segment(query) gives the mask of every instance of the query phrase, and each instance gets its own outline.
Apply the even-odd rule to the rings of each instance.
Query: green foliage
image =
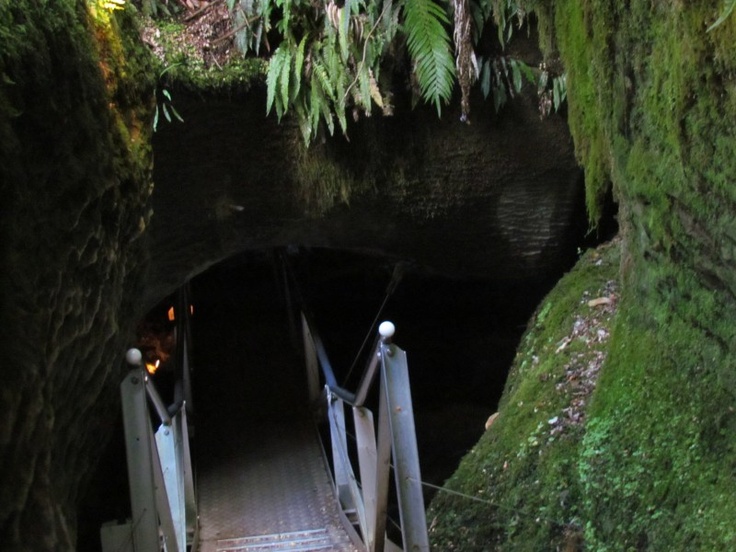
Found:
[[[173,105],[171,95],[168,89],[162,87],[161,92],[162,100],[161,98],[157,103],[154,111],[153,130],[157,131],[160,113],[162,113],[167,122],[172,122],[172,117],[181,122],[185,122]]]
[[[314,10],[310,3],[297,1],[271,3],[264,1],[251,4],[240,3],[238,9],[255,19],[249,30],[243,29],[244,38],[237,40],[252,51],[258,52],[258,36],[271,28],[278,29],[283,39],[270,58],[267,79],[267,112],[274,110],[280,120],[291,108],[297,113],[305,143],[317,137],[321,122],[325,124],[331,135],[334,131],[336,121],[343,133],[347,131],[348,111],[352,110],[355,117],[361,112],[370,116],[374,104],[389,110],[389,100],[380,91],[381,60],[390,41],[398,30],[398,7],[389,2],[384,4],[354,0],[348,0],[341,8],[332,2],[322,11]]]
[[[153,126],[154,133],[157,130],[160,116],[162,114],[167,122],[171,123],[174,118],[180,122],[185,122],[174,106],[170,91],[166,87],[158,86],[155,93],[157,99],[154,111]],[[169,66],[162,71],[159,75],[159,83],[166,73],[176,66]]]
[[[251,51],[258,55],[264,38],[264,33],[269,31],[271,5],[270,1],[254,0],[227,0],[227,4],[232,16],[234,28],[238,31],[235,35],[235,44],[238,49],[245,54]]]
[[[452,92],[454,69],[454,61],[449,49],[449,38],[443,27],[449,22],[445,13],[433,0],[406,0],[403,4],[405,20],[404,24],[407,34],[407,43],[409,52],[415,64],[415,71],[423,98],[435,104],[439,115],[441,112],[441,101],[447,102]]]
[[[158,20],[145,19],[140,22],[147,27],[149,41],[155,40],[155,48],[159,57],[155,58],[159,63],[157,75],[165,71],[168,83],[176,83],[176,88],[190,90],[200,93],[206,91],[216,91],[220,93],[248,90],[253,84],[262,82],[267,69],[267,63],[260,58],[235,56],[226,63],[220,66],[208,60],[205,51],[190,43],[185,25],[167,18]]]
[[[438,113],[452,98],[456,80],[460,84],[463,119],[468,116],[470,87],[480,80],[485,98],[492,97],[497,110],[520,92],[525,80],[536,82],[539,73],[503,51],[514,32],[525,23],[526,12],[516,0],[361,0],[329,1],[316,5],[310,0],[225,0],[230,14],[234,44],[244,57],[222,65],[205,62],[204,54],[186,44],[185,34],[167,19],[169,3],[162,0],[137,0],[142,12],[159,18],[155,39],[164,55],[163,65],[179,67],[172,76],[179,85],[207,88],[249,85],[251,76],[266,66],[267,112],[275,112],[280,121],[288,113],[296,115],[305,142],[312,142],[323,128],[332,135],[337,127],[346,134],[349,120],[371,115],[377,107],[385,114],[392,114],[393,78],[408,67],[413,104],[420,98],[436,107]],[[485,28],[497,26],[500,52],[475,55]],[[551,87],[549,93],[556,107],[564,100],[558,87]],[[159,112],[176,118],[167,99],[161,98]]]
[[[375,105],[387,113],[392,113],[390,75],[385,66],[389,62],[393,64],[405,48],[411,60],[411,72],[418,96],[435,106],[440,115],[442,105],[451,101],[456,75],[463,91],[463,114],[467,112],[469,86],[481,75],[485,97],[492,95],[497,109],[521,90],[522,76],[535,81],[534,72],[523,63],[507,56],[498,56],[476,63],[472,42],[477,41],[486,25],[496,23],[502,27],[499,36],[502,46],[511,38],[514,25],[521,26],[526,13],[512,0],[470,2],[470,12],[458,13],[467,3],[455,0],[448,3],[437,0],[395,0],[385,1],[347,0],[341,7],[332,0],[318,10],[309,2],[302,0],[228,0],[235,28],[235,43],[244,54],[258,55],[272,49],[267,38],[273,30],[280,41],[270,55],[267,82],[268,91],[267,112],[275,111],[279,119],[291,111],[296,112],[305,141],[313,141],[323,124],[332,135],[336,127],[346,134],[349,117],[370,116]],[[455,56],[450,41],[448,10],[451,6],[455,13]],[[471,12],[474,28],[469,27]],[[458,25],[462,25],[464,30],[458,34]]]
[[[548,116],[552,111],[558,111],[566,100],[567,94],[567,73],[557,76],[551,76],[545,64],[542,64],[542,69],[538,81],[538,93],[540,114],[544,117]]]
[[[508,100],[508,94],[512,97],[516,94],[520,93],[525,80],[534,82],[537,78],[533,69],[520,60],[504,56],[480,60],[480,84],[483,95],[487,98],[491,96],[494,102],[494,107],[497,112]]]
[[[620,249],[615,242],[599,250],[586,253],[574,268],[541,303],[522,340],[504,392],[497,420],[465,458],[445,487],[472,496],[475,500],[439,492],[431,503],[428,515],[431,525],[432,550],[507,550],[536,552],[542,550],[574,550],[583,533],[583,519],[581,511],[582,490],[577,463],[585,433],[583,424],[558,426],[576,397],[569,386],[581,376],[578,368],[606,353],[603,343],[585,344],[581,337],[569,340],[581,318],[592,314],[586,300],[600,296],[609,282],[617,277]],[[610,327],[612,314],[606,314],[603,328]]]
[[[565,450],[544,448],[544,418],[551,403],[548,374],[555,375],[558,337],[554,334],[570,301],[556,292],[545,301],[530,332],[521,345],[496,424],[463,463],[448,485],[475,495],[492,497],[490,506],[461,505],[443,497],[433,501],[438,549],[453,549],[446,543],[457,542],[497,550],[730,550],[736,548],[736,499],[731,491],[736,485],[736,345],[736,259],[733,176],[736,172],[736,141],[732,122],[736,114],[736,59],[731,52],[736,28],[731,17],[716,18],[715,2],[695,2],[672,6],[657,3],[559,0],[545,2],[546,26],[554,31],[567,72],[566,92],[569,96],[569,118],[579,156],[585,167],[591,214],[611,181],[621,205],[619,221],[623,230],[622,275],[625,283],[605,363],[587,411],[585,428]],[[573,505],[555,504],[554,483],[567,485],[565,496]],[[551,520],[568,524],[560,531],[540,529],[551,511]],[[704,32],[715,18],[717,32]],[[577,540],[573,548],[565,537],[565,532]]]
[[[152,17],[170,17],[172,14],[172,10],[167,0],[140,0],[139,3],[143,14]]]

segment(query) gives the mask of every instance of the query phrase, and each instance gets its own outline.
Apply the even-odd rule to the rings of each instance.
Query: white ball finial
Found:
[[[392,322],[388,321],[383,321],[379,326],[378,331],[382,338],[386,339],[390,338],[394,335],[395,331],[395,326]]]
[[[140,350],[136,348],[131,348],[126,352],[125,357],[127,362],[131,365],[137,366],[141,364],[142,358],[142,354]]]

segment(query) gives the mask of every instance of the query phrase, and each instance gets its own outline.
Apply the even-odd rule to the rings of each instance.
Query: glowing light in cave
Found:
[[[160,360],[158,359],[154,362],[156,363],[152,363],[146,362],[145,365],[147,372],[152,375],[156,372],[160,365]]]
[[[167,314],[168,321],[173,322],[176,320],[176,316],[175,309],[173,306],[168,309]],[[190,304],[189,307],[190,315],[194,315],[194,308],[192,304]]]

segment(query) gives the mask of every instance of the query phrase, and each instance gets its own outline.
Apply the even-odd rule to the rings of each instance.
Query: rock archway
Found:
[[[563,118],[539,120],[534,97],[522,98],[498,118],[490,106],[479,103],[472,125],[462,124],[452,109],[438,121],[433,111],[418,110],[401,116],[363,120],[352,127],[348,141],[338,137],[304,150],[296,127],[265,117],[261,91],[254,91],[246,98],[231,100],[219,98],[197,99],[182,93],[174,96],[187,123],[167,125],[156,134],[151,253],[151,280],[147,290],[152,299],[163,296],[181,282],[215,262],[245,249],[294,245],[358,250],[404,259],[431,271],[459,276],[473,276],[506,281],[542,278],[559,274],[568,264],[585,231],[582,179]]]

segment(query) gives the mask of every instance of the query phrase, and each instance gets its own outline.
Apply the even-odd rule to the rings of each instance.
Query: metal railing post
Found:
[[[319,365],[317,352],[307,319],[303,313],[301,313],[302,325],[302,332],[306,367],[308,394],[310,403],[314,405],[320,398],[321,391],[319,383]]]
[[[186,401],[183,405],[179,416],[177,416],[180,424],[180,434],[183,476],[187,544],[191,544],[194,551],[198,543],[198,522],[196,498],[194,488],[194,478],[191,453],[189,441],[189,435],[187,413],[187,404]]]
[[[368,552],[396,551],[401,549],[387,538],[386,531],[391,457],[393,457],[404,550],[426,552],[430,551],[419,463],[413,411],[405,352],[390,343],[396,327],[390,322],[382,322],[379,327],[379,334],[373,356],[369,359],[355,395],[336,385],[335,377],[319,337],[312,328],[309,318],[302,312],[303,332],[310,397],[316,398],[320,369],[326,381],[324,397],[327,403],[336,494],[344,513],[346,509],[354,510],[360,526],[363,544]],[[352,405],[361,486],[359,490],[347,449],[344,402]],[[372,383],[380,372],[378,427],[374,425],[373,414],[363,406]]]
[[[376,551],[377,502],[378,490],[377,479],[378,475],[377,462],[376,440],[372,413],[366,407],[354,406],[353,412],[360,478],[365,515],[365,532],[363,539],[368,552]]]
[[[132,526],[134,549],[137,552],[160,550],[158,523],[154,487],[152,431],[146,403],[145,375],[142,368],[132,369],[120,386],[123,412],[132,517]],[[125,356],[132,365],[140,362],[140,352],[136,351],[138,355],[137,362],[134,352]]]
[[[121,384],[121,393],[125,432],[132,519],[128,524],[133,546],[131,550],[138,552],[150,552],[164,550],[168,552],[184,552],[189,544],[194,545],[197,537],[196,508],[189,444],[185,402],[175,411],[167,409],[145,371],[141,366],[141,352],[131,348],[126,354],[126,361],[135,366]],[[161,422],[154,435],[148,406],[149,400]]]
[[[421,478],[412,403],[409,383],[406,353],[395,345],[384,343],[382,347],[382,377],[385,382],[384,390],[390,425],[395,476],[399,505],[404,551],[429,551],[429,543],[424,502],[421,485]]]
[[[391,451],[391,436],[388,409],[385,390],[385,382],[382,376],[380,380],[378,415],[377,442],[377,487],[376,530],[376,552],[382,552],[384,548],[388,506]]]
[[[163,481],[166,492],[166,500],[162,505],[167,515],[161,515],[162,525],[172,524],[165,533],[168,539],[175,539],[178,550],[182,551],[186,550],[187,538],[184,472],[181,437],[181,418],[178,414],[169,425],[161,425],[155,433],[156,447],[159,453],[159,459],[163,472]]]

